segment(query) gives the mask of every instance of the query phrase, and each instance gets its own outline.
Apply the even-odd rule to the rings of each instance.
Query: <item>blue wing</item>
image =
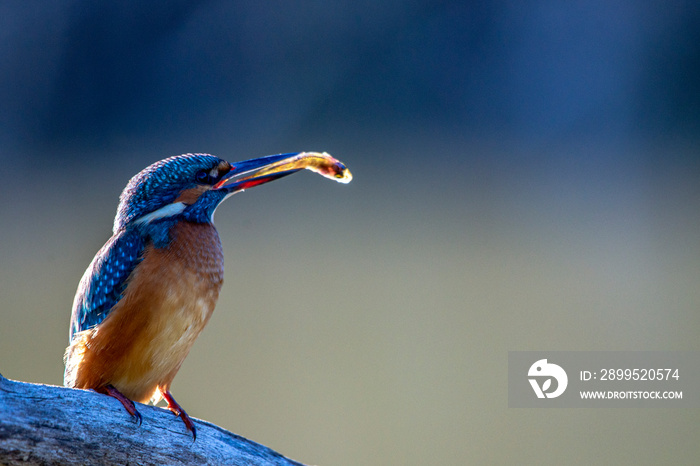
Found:
[[[74,301],[70,327],[70,338],[71,342],[76,333],[94,327],[103,321],[122,297],[126,287],[128,277],[141,260],[145,244],[136,230],[122,230],[110,239],[98,252],[83,276],[79,285]]]

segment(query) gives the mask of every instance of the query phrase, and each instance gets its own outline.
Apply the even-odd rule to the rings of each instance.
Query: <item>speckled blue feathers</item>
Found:
[[[104,320],[117,302],[121,299],[126,288],[128,277],[142,259],[142,255],[145,245],[141,236],[137,231],[129,229],[121,231],[110,239],[97,254],[83,276],[74,300],[70,329],[70,341],[79,332],[96,326]]]
[[[169,231],[176,219],[164,218],[144,223],[135,221],[174,202],[183,191],[196,185],[195,173],[202,170],[209,170],[223,161],[219,158],[206,154],[185,154],[164,159],[149,166],[133,177],[121,194],[113,229],[114,234],[96,255],[82,278],[74,301],[70,329],[70,340],[77,333],[99,325],[123,296],[130,275],[141,261],[146,244],[152,244],[156,247],[166,247],[170,240]],[[192,208],[186,214],[189,220],[208,221],[210,213],[225,193],[213,193],[202,200],[205,208]],[[208,208],[211,203],[214,207]]]
[[[183,189],[194,184],[194,175],[198,170],[212,168],[218,165],[222,160],[217,157],[206,154],[185,154],[164,159],[149,166],[140,172],[131,179],[120,196],[120,202],[115,219],[113,230],[115,234],[129,223],[174,201]]]

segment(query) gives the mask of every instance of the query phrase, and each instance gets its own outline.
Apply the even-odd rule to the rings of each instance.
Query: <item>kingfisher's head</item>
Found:
[[[131,225],[147,224],[155,220],[169,218],[180,217],[189,221],[202,223],[211,222],[216,207],[225,199],[236,192],[274,180],[298,171],[300,169],[283,170],[269,169],[280,161],[298,154],[282,154],[244,161],[233,164],[214,156],[206,154],[186,154],[165,159],[150,165],[132,178],[122,193],[114,224],[114,233]]]

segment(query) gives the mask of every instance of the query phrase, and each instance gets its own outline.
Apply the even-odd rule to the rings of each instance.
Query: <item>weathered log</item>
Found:
[[[17,465],[75,465],[130,464],[149,465],[153,464],[188,465],[301,465],[264,446],[256,443],[207,422],[194,419],[197,430],[196,442],[180,419],[164,408],[136,404],[144,419],[140,427],[115,398],[90,391],[12,381],[0,376],[0,464]]]

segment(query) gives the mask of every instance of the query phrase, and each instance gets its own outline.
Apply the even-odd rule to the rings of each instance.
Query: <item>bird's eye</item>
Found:
[[[205,183],[209,181],[210,176],[208,172],[204,170],[201,170],[196,173],[195,178],[197,182],[201,183]]]

